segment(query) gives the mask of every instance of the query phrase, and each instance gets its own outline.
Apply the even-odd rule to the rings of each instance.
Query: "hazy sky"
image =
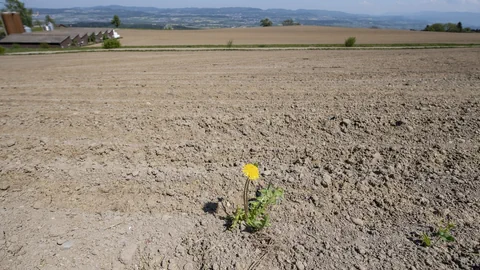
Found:
[[[430,11],[461,11],[480,12],[480,0],[328,0],[259,0],[228,1],[222,0],[206,0],[202,1],[186,0],[166,1],[144,0],[84,0],[80,1],[76,0],[24,0],[27,7],[50,8],[81,7],[104,5],[145,6],[163,8],[194,7],[253,7],[265,9],[270,8],[303,9],[320,9],[340,11],[355,13],[375,14],[388,13]]]

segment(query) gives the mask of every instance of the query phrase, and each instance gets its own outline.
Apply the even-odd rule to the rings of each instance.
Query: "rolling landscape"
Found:
[[[0,57],[0,269],[233,270],[399,269],[420,270],[480,270],[480,33],[412,31],[429,23],[441,21],[439,17],[397,15],[381,16],[355,15],[340,12],[243,9],[161,9],[112,6],[91,8],[35,9],[39,17],[51,14],[59,25],[107,24],[115,13],[122,18],[120,49],[104,49],[101,43],[72,48],[7,48]],[[284,195],[273,199],[269,207],[258,208],[265,200],[264,192],[274,187]],[[478,25],[477,18],[462,12],[464,27]],[[276,24],[271,27],[256,27],[260,19],[268,16]],[[303,25],[276,26],[289,17]],[[356,37],[352,48],[345,45],[348,37]],[[173,24],[173,31],[158,30]]]
[[[464,12],[424,12],[408,14],[381,15],[351,14],[343,12],[322,10],[309,10],[265,9],[236,7],[228,8],[188,8],[166,9],[147,7],[103,6],[84,8],[50,9],[34,8],[34,12],[38,12],[41,19],[47,14],[55,18],[56,22],[68,25],[88,27],[108,26],[113,14],[117,14],[123,21],[122,27],[138,28],[162,29],[167,25],[171,25],[176,29],[250,27],[259,26],[259,21],[267,17],[271,19],[275,25],[281,25],[284,20],[291,19],[303,25],[332,26],[363,28],[384,28],[421,30],[428,24],[440,22],[445,23],[449,22],[456,23],[461,20],[465,27],[480,28],[480,14]]]

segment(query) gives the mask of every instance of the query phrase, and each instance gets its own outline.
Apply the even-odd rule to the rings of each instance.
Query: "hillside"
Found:
[[[468,13],[435,13],[435,16],[426,13],[376,16],[371,15],[353,14],[335,11],[319,10],[305,10],[269,9],[265,10],[254,8],[235,7],[231,8],[189,8],[165,9],[149,7],[101,6],[85,8],[51,9],[34,8],[34,12],[39,12],[38,18],[42,18],[48,14],[55,18],[57,23],[68,24],[84,27],[98,27],[107,25],[114,14],[119,15],[125,27],[147,28],[160,29],[170,24],[177,29],[192,28],[214,28],[247,27],[258,26],[260,20],[267,17],[271,19],[275,25],[280,25],[285,19],[291,19],[304,25],[358,27],[367,28],[371,27],[401,29],[423,29],[425,25],[449,19],[453,22],[462,21],[465,27],[480,27],[480,14]]]

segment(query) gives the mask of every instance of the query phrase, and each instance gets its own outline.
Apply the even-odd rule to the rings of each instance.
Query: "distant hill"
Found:
[[[114,14],[118,15],[123,23],[121,27],[150,28],[161,28],[171,24],[175,29],[247,27],[259,26],[259,20],[268,17],[276,25],[280,25],[285,19],[291,19],[304,25],[335,26],[347,27],[409,29],[421,30],[428,24],[439,22],[461,22],[466,27],[480,28],[480,14],[463,12],[424,12],[412,14],[390,14],[378,16],[359,14],[352,14],[343,12],[323,10],[306,10],[268,9],[264,10],[256,8],[241,7],[219,8],[174,8],[166,9],[150,7],[130,7],[114,5],[110,6],[99,6],[84,8],[72,8],[52,9],[34,8],[34,12],[41,13],[38,17],[42,20],[45,15],[50,15],[59,23],[68,25],[87,26],[107,26]]]

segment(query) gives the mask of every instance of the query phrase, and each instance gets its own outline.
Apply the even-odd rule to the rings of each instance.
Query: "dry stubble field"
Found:
[[[290,26],[288,27],[268,27],[224,29],[190,30],[171,31],[119,29],[118,32],[122,37],[121,42],[123,46],[188,45],[226,45],[229,40],[232,40],[234,45],[269,44],[343,44],[346,38],[353,36],[357,38],[357,44],[405,44],[442,43],[465,44],[480,44],[480,33],[448,33],[382,29],[343,28],[335,27],[303,26]]]
[[[0,269],[382,269],[478,269],[480,265],[480,167],[480,49],[438,49],[434,50],[318,51],[120,52],[0,57]],[[224,217],[240,205],[243,182],[241,167],[248,162],[259,162],[263,177],[255,185],[264,186],[270,182],[285,189],[285,200],[271,210],[272,227],[256,234],[240,231],[226,231]],[[418,235],[431,230],[442,218],[455,222],[454,243],[439,242],[428,249],[417,244]]]

